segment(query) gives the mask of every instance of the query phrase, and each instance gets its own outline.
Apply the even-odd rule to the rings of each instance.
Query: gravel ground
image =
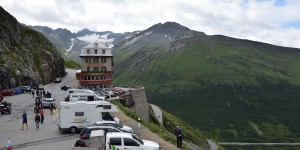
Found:
[[[179,148],[171,143],[166,141],[150,131],[149,129],[142,125],[138,129],[138,122],[136,121],[124,114],[124,112],[120,111],[119,112],[114,114],[117,118],[119,118],[121,123],[125,125],[129,126],[138,134],[141,139],[144,139],[154,141],[156,142],[160,145],[161,149],[162,150],[179,150]]]

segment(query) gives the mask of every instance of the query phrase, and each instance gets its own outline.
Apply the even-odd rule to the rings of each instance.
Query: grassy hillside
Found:
[[[220,141],[242,141],[259,142],[263,141],[272,142],[299,142],[300,132],[300,110],[299,92],[300,88],[300,50],[298,49],[279,47],[257,42],[242,40],[221,36],[203,36],[201,37],[191,38],[173,42],[167,47],[143,47],[139,49],[133,49],[127,53],[122,55],[115,55],[115,68],[114,84],[141,85],[146,87],[146,92],[148,101],[157,104],[169,112],[181,118],[189,123],[193,126],[199,128],[201,132],[208,136]],[[124,47],[118,51],[125,51],[132,47]]]

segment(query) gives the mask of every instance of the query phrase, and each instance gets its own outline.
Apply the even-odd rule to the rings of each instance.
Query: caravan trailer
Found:
[[[118,112],[118,108],[114,105],[106,101],[79,101],[77,102],[61,102],[59,107],[58,110],[58,114],[57,123],[60,131],[65,132],[63,131],[68,131],[72,133],[76,133],[76,132],[81,130],[88,125],[92,125],[93,124],[97,121],[104,120],[109,120],[119,122],[119,119],[111,116],[110,113],[113,112]]]
[[[73,93],[69,94],[69,100],[70,102],[75,101],[104,101],[105,99],[105,97],[101,96],[100,96],[97,94],[81,93]]]

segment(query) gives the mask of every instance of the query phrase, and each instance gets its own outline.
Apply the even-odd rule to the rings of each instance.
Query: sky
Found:
[[[176,22],[193,30],[204,32],[208,35],[223,35],[236,38],[253,40],[283,46],[300,48],[300,0],[189,0],[96,0],[0,0],[0,6],[16,18],[18,21],[27,25],[36,25],[47,26],[53,29],[60,28],[65,28],[73,32],[77,32],[85,28],[95,31],[111,31],[117,33],[129,32],[146,29],[157,23],[164,23],[168,21]]]

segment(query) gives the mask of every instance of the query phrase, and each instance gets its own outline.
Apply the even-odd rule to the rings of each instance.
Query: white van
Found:
[[[98,95],[98,94],[82,93],[70,93],[69,96],[69,100],[70,102],[75,101],[104,101],[105,99],[105,97],[103,96]]]
[[[69,131],[72,133],[76,133],[76,132],[81,130],[88,125],[91,125],[100,120],[113,120],[117,122],[120,122],[118,118],[113,117],[108,113],[113,112],[118,112],[118,108],[114,105],[106,101],[93,101],[89,102],[83,101],[79,101],[77,102],[61,102],[59,107],[58,108],[58,114],[57,123],[60,131]]]
[[[72,150],[107,150],[118,149],[122,150],[126,149],[131,150],[159,150],[161,149],[160,145],[156,142],[147,140],[140,139],[139,137],[135,135],[130,133],[114,132],[110,132],[106,133],[102,130],[92,130],[90,136],[90,140],[86,142],[81,142],[83,141],[78,140],[73,144]],[[81,147],[79,143],[81,143],[85,146]]]

